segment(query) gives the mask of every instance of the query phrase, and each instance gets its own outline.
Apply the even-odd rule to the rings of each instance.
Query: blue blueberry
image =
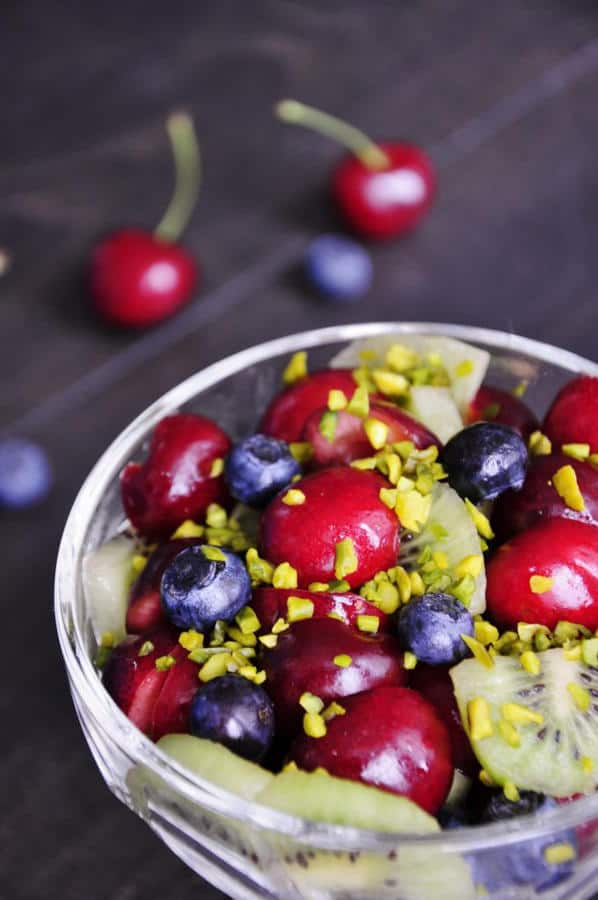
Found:
[[[507,490],[521,488],[525,479],[528,462],[528,453],[525,443],[519,433],[506,425],[482,422],[465,428],[448,441],[442,452],[442,462],[448,475],[449,483],[459,494],[475,503],[495,498]]]
[[[345,237],[326,234],[314,239],[306,250],[305,270],[308,280],[321,294],[329,299],[339,301],[354,301],[367,292],[371,284],[373,271],[372,261],[368,252],[358,243]]]
[[[251,506],[263,506],[279,491],[290,483],[295,476],[301,473],[300,465],[292,455],[287,444],[283,441],[258,433],[250,436],[235,445],[227,457],[225,465],[225,478],[231,494],[236,499]]]
[[[196,736],[221,743],[240,756],[258,763],[268,751],[274,735],[274,710],[272,702],[263,688],[236,674],[228,674],[211,680],[198,691],[192,702],[190,713],[190,732]]]
[[[413,599],[400,610],[397,625],[399,639],[403,648],[414,653],[418,660],[431,665],[453,664],[464,658],[468,653],[468,649],[461,637],[462,633],[473,637],[474,631],[473,618],[467,609],[452,595],[441,593],[428,593]]]
[[[476,881],[482,884],[490,891],[498,891],[516,885],[533,887],[537,892],[545,891],[572,875],[575,859],[557,863],[548,861],[545,854],[548,848],[556,844],[571,845],[573,854],[577,854],[577,838],[573,829],[567,829],[557,834],[549,834],[497,850],[476,853],[472,860]],[[522,791],[518,803],[507,800],[502,793],[494,795],[482,815],[481,821],[487,823],[505,821],[527,814],[542,814],[558,807],[557,802],[552,798],[529,791]],[[522,831],[522,839],[526,831]]]
[[[232,620],[238,611],[249,602],[251,594],[251,582],[246,569],[239,557],[226,549],[205,545],[195,545],[182,550],[166,568],[161,580],[161,602],[166,615],[173,624],[182,629],[194,628],[202,633],[213,626],[217,620]]]
[[[52,472],[47,456],[40,446],[26,439],[14,438],[0,439],[0,507],[15,509],[28,507],[42,500],[48,494],[52,481]]]

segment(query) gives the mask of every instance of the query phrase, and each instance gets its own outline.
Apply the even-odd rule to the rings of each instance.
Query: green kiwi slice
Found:
[[[408,535],[402,538],[399,562],[402,566],[419,568],[418,563],[424,550],[428,555],[440,552],[446,555],[448,566],[445,573],[447,577],[462,560],[471,556],[482,556],[483,552],[479,535],[471,517],[463,501],[455,491],[444,483],[437,483],[433,489],[431,510],[426,524],[420,534]],[[485,609],[486,577],[484,564],[473,580],[472,589],[459,599],[466,600],[466,604],[472,615],[482,613]]]
[[[491,669],[474,659],[466,659],[451,670],[455,694],[462,719],[480,764],[498,786],[511,782],[518,788],[564,797],[579,793],[591,793],[598,787],[598,670],[568,657],[566,649],[554,648],[538,654],[541,668],[539,675],[531,674],[523,668],[518,658],[497,656]]]
[[[187,734],[171,734],[163,737],[158,741],[157,746],[183,766],[204,779],[247,799],[252,799],[274,781],[274,776],[265,769],[238,756],[222,745]]]
[[[82,572],[83,587],[91,624],[98,643],[104,634],[110,633],[117,643],[126,635],[125,621],[132,573],[132,560],[136,551],[134,541],[125,535],[119,535],[108,541],[98,548],[84,556]]]
[[[444,444],[463,428],[463,422],[450,389],[446,387],[438,387],[427,385],[411,387],[407,407],[407,411],[437,436]]]

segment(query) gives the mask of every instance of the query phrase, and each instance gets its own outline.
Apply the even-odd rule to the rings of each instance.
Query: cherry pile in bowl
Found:
[[[309,815],[310,784],[314,784],[314,817],[322,817],[322,778],[331,798],[325,821],[363,825],[347,780],[395,797],[399,819],[416,806],[432,828],[454,828],[541,811],[598,788],[598,377],[578,376],[565,385],[540,423],[516,390],[485,384],[489,354],[450,338],[383,336],[349,345],[323,370],[308,372],[306,353],[295,353],[284,371],[284,384],[250,434],[234,442],[216,422],[192,412],[167,416],[154,430],[145,459],[128,463],[120,478],[127,529],[88,556],[83,567],[86,596],[98,642],[98,669],[114,702],[145,735],[201,775],[221,755],[229,789],[259,801],[276,807]],[[520,875],[509,865],[509,880],[544,888],[567,876],[579,850],[579,835],[571,831],[531,844]],[[372,827],[387,828],[388,809],[383,804]]]

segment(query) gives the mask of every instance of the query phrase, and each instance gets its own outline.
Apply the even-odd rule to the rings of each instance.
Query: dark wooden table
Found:
[[[462,0],[367,0],[226,0],[79,4],[6,0],[0,14],[0,83],[4,86],[0,154],[0,241],[14,256],[12,269],[0,281],[0,424],[43,442],[55,464],[56,484],[50,500],[36,510],[1,517],[4,635],[0,717],[2,724],[2,800],[0,816],[0,896],[20,900],[131,900],[223,896],[191,875],[103,786],[78,730],[58,652],[51,613],[53,564],[61,528],[77,487],[103,448],[137,412],[177,381],[223,355],[272,336],[346,320],[395,319],[467,322],[506,329],[564,345],[595,358],[598,268],[598,12],[594,0],[507,0],[499,5]],[[339,150],[323,139],[275,123],[270,111],[275,100],[285,95],[298,97],[344,116],[377,136],[404,135],[428,148],[439,169],[440,189],[435,209],[420,230],[407,240],[373,248],[376,284],[366,301],[340,308],[306,295],[295,273],[307,237],[337,226],[322,197],[326,175]],[[205,161],[205,190],[186,240],[203,264],[202,292],[178,318],[145,335],[117,334],[101,328],[90,313],[81,273],[91,241],[113,225],[156,223],[171,187],[170,158],[162,124],[168,112],[181,105],[195,114]]]

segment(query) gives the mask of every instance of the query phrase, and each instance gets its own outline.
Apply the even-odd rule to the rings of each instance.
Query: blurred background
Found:
[[[0,81],[5,86],[0,154],[0,244],[12,261],[0,279],[0,425],[3,432],[28,437],[46,449],[54,471],[54,488],[44,502],[26,510],[0,512],[4,586],[4,686],[0,694],[3,735],[0,895],[13,898],[141,900],[146,897],[224,896],[196,880],[103,786],[79,733],[59,658],[51,613],[53,568],[60,532],[75,493],[97,457],[128,421],[168,388],[205,365],[245,346],[290,332],[348,321],[385,320],[445,321],[490,326],[555,343],[597,359],[598,183],[596,98],[598,94],[598,9],[592,0],[505,0],[500,4],[414,0],[274,0],[88,4],[5,0],[0,13]],[[357,303],[330,303],[308,286],[300,273],[306,245],[320,233],[344,230],[328,198],[328,177],[343,151],[332,141],[276,121],[272,105],[283,96],[299,98],[363,128],[376,140],[405,139],[424,148],[437,172],[438,190],[433,207],[412,234],[386,242],[364,243],[373,261],[373,284]],[[204,175],[200,198],[183,243],[200,265],[200,285],[182,312],[149,330],[124,331],[109,327],[91,310],[86,273],[91,248],[102,235],[124,226],[155,227],[171,193],[174,172],[164,120],[181,106],[193,115],[201,146]]]

